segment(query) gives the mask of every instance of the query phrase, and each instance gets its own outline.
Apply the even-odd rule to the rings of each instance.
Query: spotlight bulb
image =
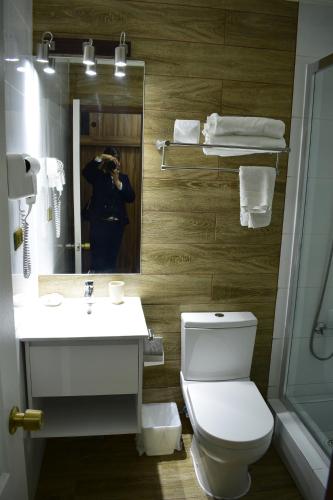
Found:
[[[16,68],[17,71],[21,73],[24,73],[26,70],[25,66],[21,64],[19,64]]]
[[[56,70],[55,69],[55,60],[54,58],[50,58],[48,61],[48,65],[43,68],[43,71],[48,74],[55,74]]]
[[[85,73],[86,75],[91,76],[96,76],[97,74],[97,72],[95,68],[95,64],[93,65],[87,66]]]
[[[124,68],[119,66],[115,66],[114,76],[117,77],[125,77],[126,73],[125,74],[125,70]]]

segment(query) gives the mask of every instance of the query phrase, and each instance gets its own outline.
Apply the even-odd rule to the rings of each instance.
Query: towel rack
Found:
[[[220,148],[234,150],[246,150],[259,152],[270,154],[276,154],[276,164],[275,162],[276,175],[279,175],[279,157],[281,153],[290,153],[290,147],[280,148],[269,148],[228,145],[218,144],[188,143],[178,143],[167,140],[156,140],[156,147],[158,150],[162,150],[161,165],[161,170],[176,170],[180,169],[185,170],[198,170],[215,171],[239,173],[239,168],[215,167],[191,166],[187,166],[183,165],[177,166],[168,165],[165,161],[167,147],[179,147],[183,148],[186,147],[209,148]]]

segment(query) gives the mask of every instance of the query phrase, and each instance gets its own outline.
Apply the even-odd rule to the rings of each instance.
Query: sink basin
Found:
[[[54,307],[48,307],[37,301],[26,307],[17,308],[15,312],[16,334],[19,339],[32,340],[86,339],[124,338],[134,338],[147,336],[147,329],[140,298],[136,297],[125,298],[123,303],[118,305],[112,304],[109,297],[101,298],[92,298],[91,314],[87,314],[88,308],[87,298],[66,298],[61,305]]]

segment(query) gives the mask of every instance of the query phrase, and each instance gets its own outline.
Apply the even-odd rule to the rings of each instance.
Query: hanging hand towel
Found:
[[[254,136],[268,137],[278,139],[282,139],[285,132],[285,125],[283,121],[270,118],[260,117],[223,116],[219,116],[216,112],[207,117],[207,121],[205,127],[208,134],[217,136],[222,135],[231,135]]]
[[[242,226],[246,226],[250,228],[257,228],[269,226],[271,219],[276,174],[275,168],[269,167],[245,167],[241,166],[239,170],[240,186],[240,221]]]
[[[286,147],[286,143],[284,139],[276,139],[258,136],[243,136],[231,135],[221,136],[209,135],[205,126],[203,132],[205,136],[205,144],[222,144],[228,146],[235,146],[248,147],[253,149],[224,149],[221,147],[202,148],[205,155],[231,156],[237,156],[260,153],[269,152],[270,149],[283,149]],[[263,150],[256,150],[255,147],[264,148]]]
[[[181,143],[185,143],[198,144],[200,137],[200,120],[182,120],[176,119],[174,125],[174,142]]]

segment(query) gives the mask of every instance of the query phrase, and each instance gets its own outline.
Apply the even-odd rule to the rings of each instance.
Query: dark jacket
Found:
[[[119,179],[122,183],[122,190],[118,190],[114,184],[111,175],[103,172],[100,168],[100,163],[92,159],[84,168],[82,173],[85,178],[93,187],[93,192],[89,209],[89,217],[91,221],[98,220],[105,220],[111,217],[117,218],[121,224],[128,224],[129,220],[127,215],[126,204],[133,202],[135,198],[135,194],[130,184],[128,176],[124,174],[119,174]]]

